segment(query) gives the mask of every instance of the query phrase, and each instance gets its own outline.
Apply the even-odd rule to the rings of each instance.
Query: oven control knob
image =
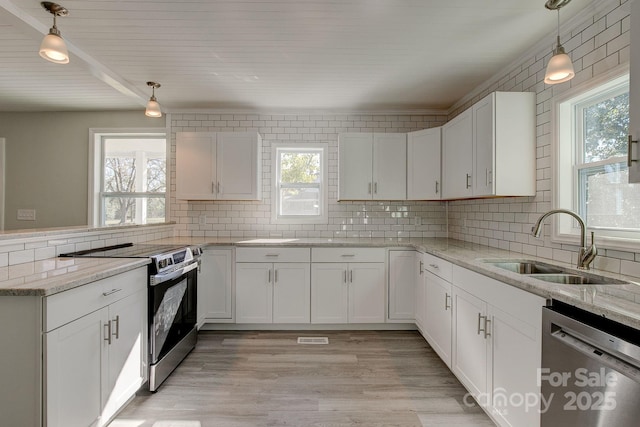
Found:
[[[167,258],[163,258],[165,259],[160,259],[158,262],[158,267],[161,269],[166,268],[169,264],[169,259]]]

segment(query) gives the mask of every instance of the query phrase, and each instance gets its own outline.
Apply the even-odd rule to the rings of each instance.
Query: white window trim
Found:
[[[278,142],[272,144],[271,156],[272,164],[272,181],[271,186],[272,190],[271,201],[271,221],[275,224],[328,224],[328,184],[329,180],[328,175],[328,143],[286,143]],[[278,196],[277,151],[281,148],[307,149],[322,150],[322,179],[320,200],[322,204],[321,209],[322,215],[310,217],[296,216],[278,216]]]
[[[89,128],[88,173],[88,222],[89,226],[98,227],[102,227],[100,220],[100,201],[101,183],[102,179],[101,175],[102,171],[101,164],[102,159],[101,152],[101,145],[102,137],[106,135],[112,136],[136,134],[147,136],[160,136],[166,139],[167,165],[167,188],[165,194],[165,223],[170,222],[170,178],[171,174],[170,167],[170,154],[171,150],[169,134],[170,135],[169,129],[160,127],[156,128]]]
[[[575,189],[577,185],[572,161],[572,167],[560,167],[561,159],[575,159],[575,149],[574,144],[561,144],[560,141],[573,140],[577,131],[573,126],[573,120],[571,126],[561,126],[560,114],[573,114],[573,112],[561,109],[561,104],[610,81],[629,75],[629,64],[623,64],[574,87],[551,99],[551,122],[552,154],[551,163],[553,184],[552,189],[552,204],[554,209],[561,208],[576,209],[577,203]],[[595,232],[597,246],[601,248],[628,251],[637,251],[640,247],[640,232],[637,238],[629,237],[629,234],[636,234],[597,229],[588,229]],[[576,221],[566,215],[555,215],[550,218],[552,230],[551,241],[555,243],[576,245],[580,244],[580,230]],[[568,180],[571,184],[567,185]]]

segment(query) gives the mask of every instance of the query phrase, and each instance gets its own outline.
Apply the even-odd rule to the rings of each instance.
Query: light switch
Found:
[[[34,209],[18,209],[17,212],[17,220],[28,221],[35,221],[36,219],[36,210]]]

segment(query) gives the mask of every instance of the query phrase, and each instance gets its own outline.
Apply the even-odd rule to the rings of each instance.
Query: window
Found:
[[[272,219],[277,223],[286,223],[299,224],[303,223],[318,224],[327,224],[327,153],[327,144],[304,144],[274,144],[272,154],[275,166],[274,183],[275,194],[273,198]]]
[[[627,140],[629,121],[629,83],[628,74],[618,75],[614,77],[600,78],[584,87],[571,91],[556,102],[557,161],[556,166],[557,185],[556,206],[576,210],[586,221],[587,227],[595,231],[600,241],[605,241],[611,247],[626,247],[640,239],[640,185],[628,184],[627,154],[628,144]],[[562,219],[558,216],[557,228],[554,234],[558,240],[568,239],[574,241],[579,234],[577,224],[568,217]]]
[[[106,226],[162,223],[166,222],[167,161],[166,134],[161,134],[125,132],[127,133],[93,133],[94,144],[93,199],[91,203],[90,214],[93,218],[93,223],[98,226]]]

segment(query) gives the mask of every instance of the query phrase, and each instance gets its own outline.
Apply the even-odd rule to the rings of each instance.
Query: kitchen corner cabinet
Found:
[[[0,411],[3,425],[60,427],[77,426],[105,426],[147,379],[146,349],[147,337],[147,267],[143,267],[46,297],[32,296],[0,297],[0,319],[3,325],[13,325],[0,331],[0,337],[3,347],[0,374],[3,379],[0,389]]]
[[[176,198],[186,200],[261,200],[261,167],[262,137],[256,132],[177,132],[176,137]]]
[[[408,133],[407,136],[407,200],[441,200],[441,128],[437,127]]]
[[[406,190],[407,152],[406,133],[341,133],[339,137],[339,200],[405,200],[407,195]]]
[[[236,253],[236,323],[310,323],[310,248],[237,248]]]
[[[311,323],[319,324],[342,323],[385,323],[385,289],[386,285],[385,274],[385,248],[312,248],[311,283]]]
[[[198,325],[201,326],[207,322],[230,322],[234,321],[233,310],[234,305],[233,282],[233,248],[227,248],[205,249],[202,254],[201,261],[200,273],[198,277]]]
[[[443,199],[456,199],[476,197],[513,196],[534,196],[536,191],[535,182],[536,157],[535,152],[535,94],[527,92],[493,92],[443,126]]]
[[[501,426],[540,426],[539,407],[527,408],[523,405],[513,405],[510,397],[517,396],[539,395],[540,390],[537,384],[537,375],[541,362],[541,309],[545,302],[543,298],[512,287],[466,269],[453,266],[453,304],[452,371],[495,421]]]
[[[414,322],[415,280],[416,251],[390,250],[389,255],[388,318],[389,321],[401,321],[399,320]]]

